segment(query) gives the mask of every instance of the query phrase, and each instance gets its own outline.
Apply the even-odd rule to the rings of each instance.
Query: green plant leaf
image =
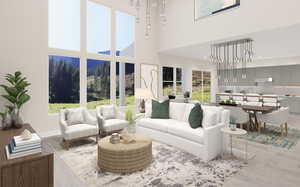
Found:
[[[8,95],[2,95],[2,97],[3,97],[13,104],[15,104],[17,101],[15,97]]]
[[[23,104],[24,104],[30,100],[30,96],[26,94],[23,95],[19,97],[17,102],[16,103],[17,107],[20,108],[21,108]]]
[[[7,108],[8,112],[8,113],[12,113],[15,107],[14,106],[6,105],[5,107]]]

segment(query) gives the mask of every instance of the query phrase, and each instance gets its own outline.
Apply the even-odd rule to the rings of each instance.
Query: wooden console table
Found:
[[[7,159],[5,151],[5,147],[11,140],[15,136],[20,135],[23,130],[27,129],[32,132],[35,132],[33,128],[28,124],[26,124],[20,129],[15,129],[0,131],[0,187],[54,187],[53,174],[53,152],[51,148],[46,144],[42,142],[42,153],[9,160]]]

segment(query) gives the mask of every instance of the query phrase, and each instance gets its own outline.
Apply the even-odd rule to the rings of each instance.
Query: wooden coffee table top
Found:
[[[137,134],[133,134],[132,137],[134,140],[134,142],[128,143],[124,143],[122,139],[120,143],[114,144],[110,143],[110,136],[106,137],[102,139],[98,142],[98,146],[102,149],[119,152],[120,151],[128,151],[141,149],[145,147],[150,145],[152,142],[153,141],[149,138],[145,136]]]

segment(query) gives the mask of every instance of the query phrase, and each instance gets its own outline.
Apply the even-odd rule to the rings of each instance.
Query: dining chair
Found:
[[[264,127],[264,129],[266,128],[266,124],[280,126],[281,132],[281,136],[287,136],[288,132],[288,123],[287,123],[289,115],[289,108],[287,107],[281,107],[281,108],[271,113],[263,114],[258,114],[257,116],[260,122],[261,121],[263,123]],[[284,135],[284,131],[285,129],[285,133]],[[259,127],[260,129],[260,124]]]

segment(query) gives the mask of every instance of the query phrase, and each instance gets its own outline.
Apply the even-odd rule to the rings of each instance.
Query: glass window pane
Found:
[[[79,86],[79,76],[80,60],[81,59],[77,58],[58,56],[49,56],[49,113],[59,112],[59,110],[63,108],[78,107],[79,105],[79,98],[80,100],[79,93],[80,95]]]
[[[203,72],[203,102],[205,102],[209,103],[211,100],[211,73],[209,72]]]
[[[116,51],[116,55],[119,56],[134,57],[135,55],[135,17],[122,12],[116,11]]]
[[[90,53],[101,54],[105,54],[109,55],[111,51],[111,9],[94,2],[88,1],[87,4],[87,51]]]
[[[110,61],[96,60],[92,59],[88,59],[87,62],[87,108],[90,109],[94,109],[99,105],[103,105],[110,104]]]
[[[48,3],[49,6],[48,11],[48,44],[50,48],[55,48],[69,50],[73,50],[80,51],[80,0],[49,0]]]
[[[173,69],[175,68],[169,67],[163,67],[163,81],[174,81],[174,76]]]
[[[182,85],[182,83],[181,82],[177,82],[176,85],[176,95],[180,95],[183,94]]]
[[[197,100],[201,101],[203,100],[202,95],[202,72],[200,71],[193,71],[192,74],[192,98],[193,100]]]
[[[163,96],[174,95],[173,92],[173,85],[174,87],[173,82],[163,82]]]
[[[116,91],[117,105],[123,106],[127,106],[134,105],[135,103],[135,99],[134,95],[135,91],[135,65],[131,63],[123,63],[117,62],[116,65]]]
[[[182,81],[182,69],[180,68],[176,68],[176,81]]]

